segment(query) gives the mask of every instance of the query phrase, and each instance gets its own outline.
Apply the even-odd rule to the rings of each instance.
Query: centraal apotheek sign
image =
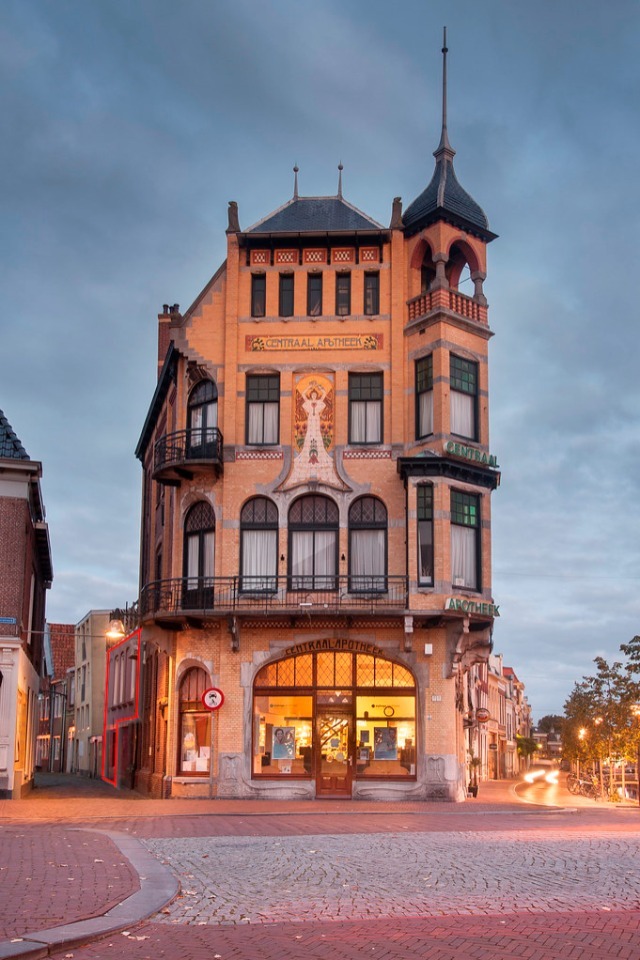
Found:
[[[383,349],[383,334],[370,333],[364,334],[355,333],[348,335],[303,335],[299,336],[269,335],[247,335],[245,339],[246,350],[251,352],[301,350],[321,351],[330,350],[358,350],[377,351]]]
[[[482,602],[471,600],[452,597],[446,600],[444,609],[449,610],[467,613],[472,613],[494,617],[500,617],[499,605],[492,603]]]
[[[494,468],[498,468],[497,457],[491,454],[483,452],[474,447],[462,444],[455,441],[449,440],[444,442],[444,449],[446,453],[486,466]]]

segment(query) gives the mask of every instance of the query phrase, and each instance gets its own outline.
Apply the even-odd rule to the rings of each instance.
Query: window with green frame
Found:
[[[479,496],[452,489],[451,495],[451,570],[452,586],[475,590],[479,589],[480,555],[480,500]]]
[[[477,439],[477,407],[478,385],[478,364],[473,361],[451,354],[450,361],[451,433],[471,439]]]

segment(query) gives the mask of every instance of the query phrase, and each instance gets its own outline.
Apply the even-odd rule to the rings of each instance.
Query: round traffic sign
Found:
[[[219,688],[211,687],[204,691],[202,695],[202,702],[205,708],[213,711],[221,707],[224,701],[224,694]]]

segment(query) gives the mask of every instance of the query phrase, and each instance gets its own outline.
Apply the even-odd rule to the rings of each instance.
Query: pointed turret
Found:
[[[487,216],[479,205],[460,185],[455,174],[453,163],[455,151],[449,142],[447,124],[447,61],[446,26],[444,30],[442,98],[442,125],[440,141],[434,154],[436,165],[431,181],[425,189],[407,208],[403,217],[405,232],[409,235],[438,220],[446,220],[487,241],[493,240],[497,236],[490,231]]]

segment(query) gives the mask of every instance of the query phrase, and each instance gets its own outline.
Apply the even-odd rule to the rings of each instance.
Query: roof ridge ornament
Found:
[[[337,195],[339,199],[343,199],[342,184],[342,172],[344,168],[342,163],[340,160],[338,167],[339,174],[338,181],[338,191]]]
[[[443,29],[443,48],[442,46],[443,62],[442,97],[442,123],[440,143],[433,155],[438,159],[443,156],[452,161],[456,151],[452,148],[448,138],[447,119],[447,55],[448,51],[447,42],[447,29],[445,25]]]
[[[296,162],[293,168],[294,176],[294,190],[293,199],[295,200],[299,199],[298,184],[298,176],[299,168]]]

